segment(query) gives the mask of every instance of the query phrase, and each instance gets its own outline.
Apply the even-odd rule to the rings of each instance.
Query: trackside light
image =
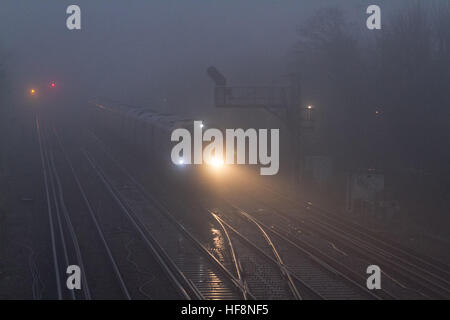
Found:
[[[30,94],[33,95],[37,94],[36,93],[36,91],[34,88],[30,90]]]

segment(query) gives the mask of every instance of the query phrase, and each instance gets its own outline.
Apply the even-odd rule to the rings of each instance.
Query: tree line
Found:
[[[424,170],[449,170],[450,152],[448,145],[450,138],[450,3],[442,1],[424,4],[419,2],[383,18],[382,30],[371,31],[366,28],[355,27],[340,8],[328,7],[319,10],[298,27],[298,40],[293,49],[289,69],[296,73],[302,84],[302,104],[314,104],[320,112],[322,124],[316,133],[321,139],[307,152],[314,153],[325,153],[333,157],[338,167],[346,170],[364,167],[383,168],[408,168]]]

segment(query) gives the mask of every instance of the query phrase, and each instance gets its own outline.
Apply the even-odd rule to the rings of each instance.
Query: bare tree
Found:
[[[347,21],[342,11],[335,7],[319,9],[312,17],[304,22],[298,29],[299,39],[294,48],[295,66],[301,78],[303,97],[305,101],[310,101],[318,107],[325,116],[325,122],[321,129],[322,139],[322,147],[325,152],[333,156],[338,163],[347,166],[355,166],[362,160],[355,157],[346,160],[344,156],[350,151],[360,150],[359,155],[363,155],[361,140],[356,138],[361,136],[364,128],[356,119],[361,119],[364,112],[364,101],[367,84],[363,81],[366,77],[366,67],[361,57],[361,53],[356,36],[351,25]]]

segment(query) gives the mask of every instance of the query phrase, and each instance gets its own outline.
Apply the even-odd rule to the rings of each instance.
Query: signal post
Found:
[[[207,73],[215,83],[214,94],[214,99],[215,107],[222,108],[230,108],[263,109],[275,116],[285,125],[288,131],[289,142],[292,153],[293,162],[292,169],[292,182],[296,187],[299,186],[302,179],[302,149],[301,136],[303,126],[311,127],[313,120],[313,115],[314,111],[312,106],[302,107],[301,100],[301,91],[300,80],[294,75],[290,75],[290,80],[291,84],[288,86],[228,86],[226,78],[214,67],[212,66],[207,69]]]

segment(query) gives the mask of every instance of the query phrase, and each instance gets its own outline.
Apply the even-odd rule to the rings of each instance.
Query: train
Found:
[[[96,127],[115,135],[123,142],[139,150],[139,153],[152,163],[159,166],[166,166],[170,163],[174,165],[171,160],[171,150],[174,143],[171,140],[172,131],[178,128],[184,128],[192,132],[194,120],[190,118],[182,117],[167,113],[158,112],[147,107],[135,106],[106,99],[95,98],[89,101],[90,109],[90,119],[94,122]]]
[[[97,132],[113,138],[113,143],[121,144],[132,150],[133,154],[142,158],[148,166],[149,172],[153,172],[172,183],[187,185],[192,187],[200,182],[208,184],[219,181],[211,176],[223,179],[228,168],[222,167],[218,168],[206,163],[202,165],[191,165],[172,161],[171,155],[173,146],[178,142],[171,141],[172,132],[176,129],[181,128],[187,129],[193,137],[195,119],[163,112],[156,111],[148,107],[130,105],[102,98],[89,99],[88,120]],[[119,146],[119,150],[124,150]]]
[[[203,119],[197,119],[153,110],[148,107],[136,106],[101,98],[89,99],[89,121],[93,123],[92,127],[113,138],[113,143],[124,143],[127,147],[131,147],[134,154],[143,158],[153,172],[175,178],[177,182],[188,183],[191,187],[198,182],[211,188],[212,184],[220,184],[234,177],[236,173],[242,174],[243,170],[236,171],[236,166],[225,164],[224,160],[219,158],[203,158],[203,164],[192,164],[171,160],[172,149],[178,142],[171,141],[172,132],[176,129],[184,128],[190,132],[191,137],[194,137],[194,126],[200,122],[203,129],[211,128],[218,129],[224,134],[226,129],[209,117],[203,123]],[[245,171],[251,174],[260,174],[258,165],[246,166]],[[210,142],[202,141],[204,149]],[[235,145],[234,154],[236,158],[237,145]],[[248,158],[248,148],[246,144],[246,153]],[[193,155],[193,149],[190,154]]]

